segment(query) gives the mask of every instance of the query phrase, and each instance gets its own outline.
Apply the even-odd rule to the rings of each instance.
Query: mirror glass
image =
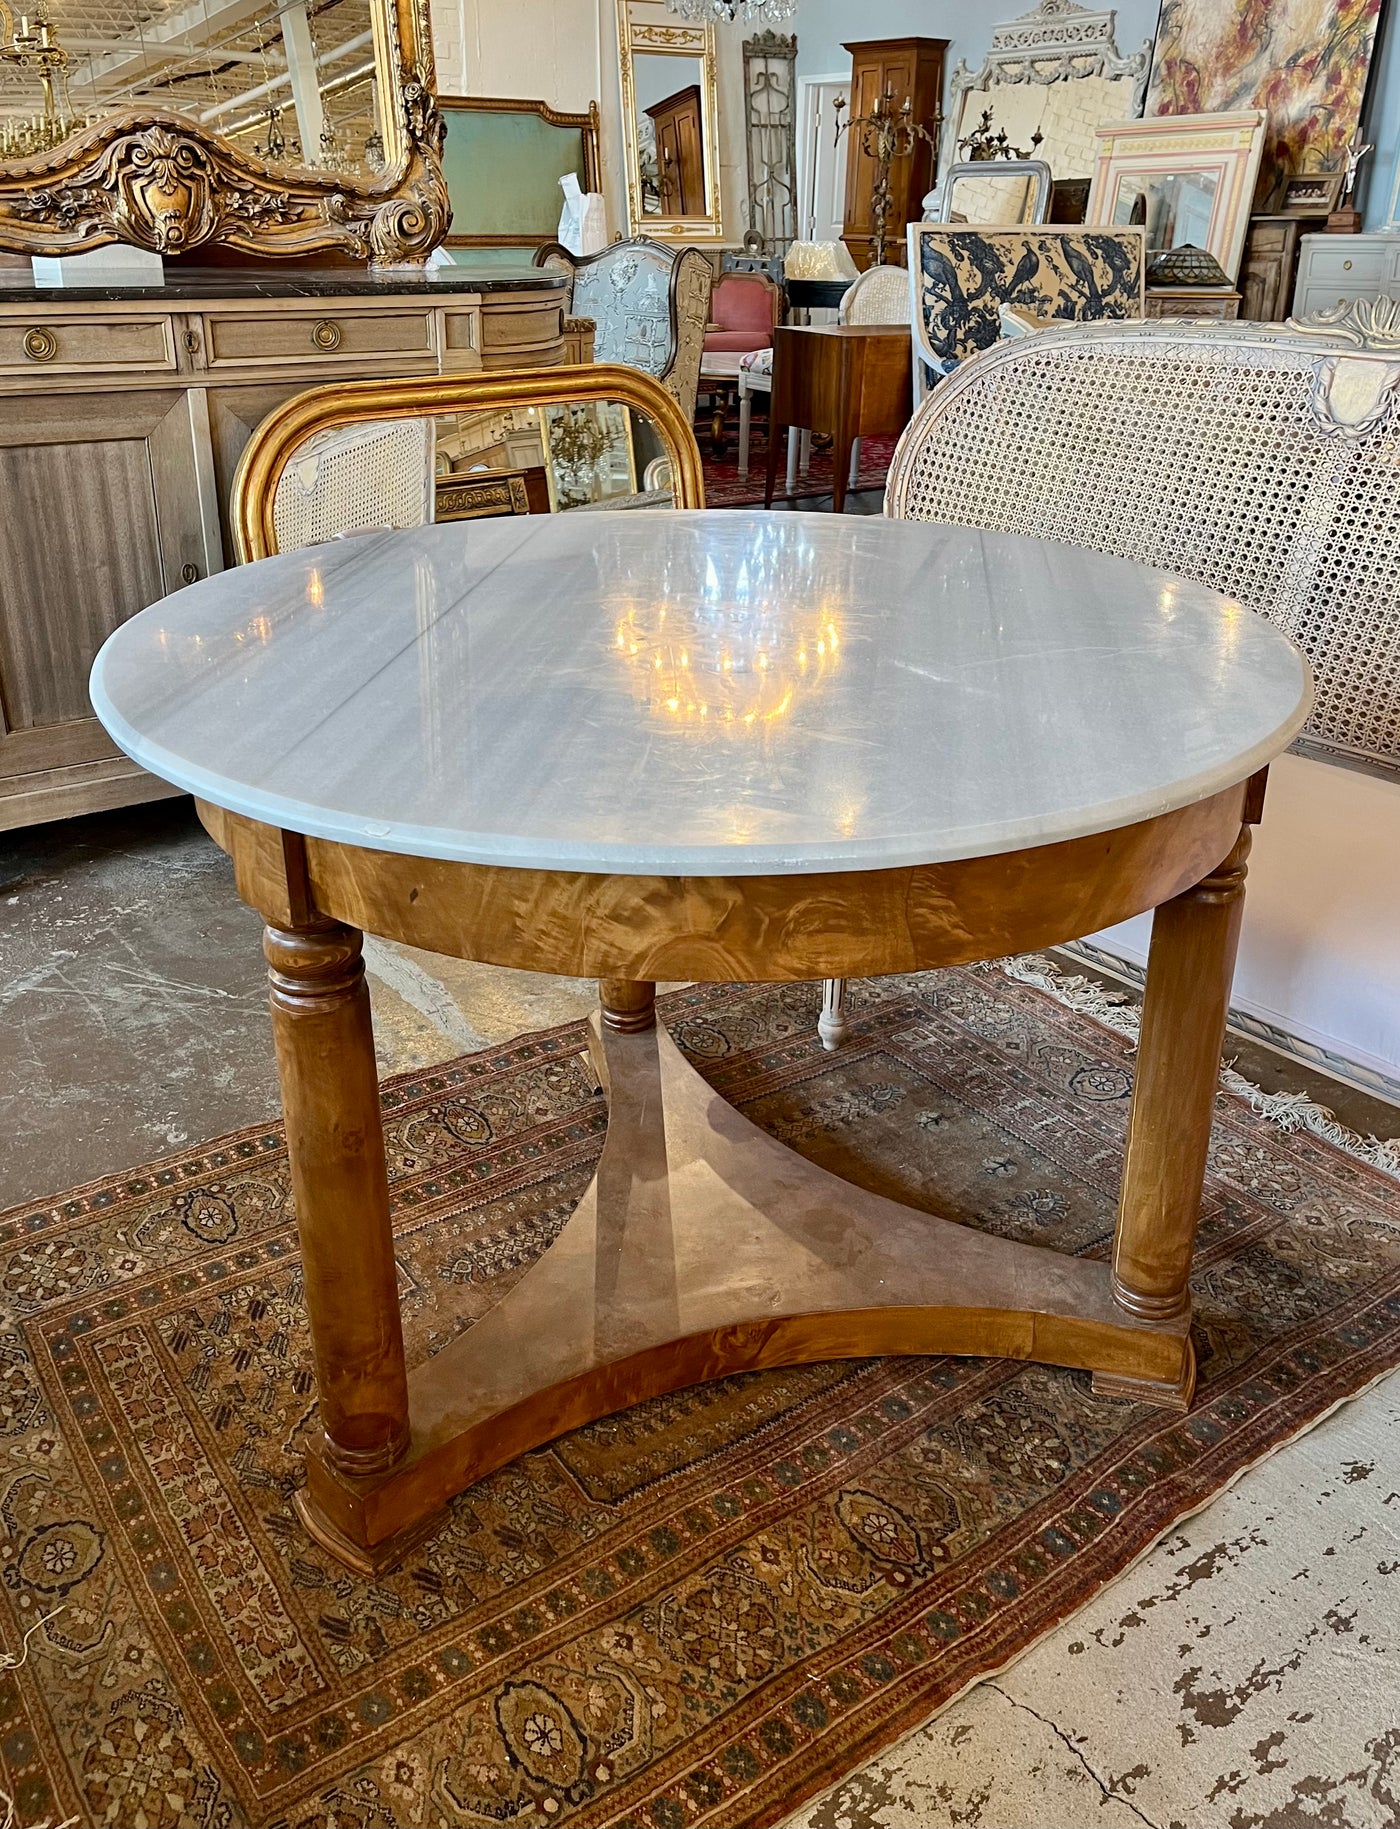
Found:
[[[1087,76],[1066,81],[1003,83],[966,91],[959,111],[957,137],[961,140],[976,128],[984,111],[991,109],[993,131],[1005,133],[1010,144],[1031,154],[1033,137],[1038,131],[1043,139],[1032,155],[1049,163],[1055,180],[1091,177],[1096,157],[1096,127],[1133,116],[1134,77]],[[968,217],[969,220],[1016,222],[1023,217]]]
[[[1033,221],[1036,189],[1035,181],[1024,174],[998,171],[998,162],[987,161],[974,176],[958,175],[953,184],[948,220],[955,224],[968,224],[1012,226]]]
[[[1112,221],[1115,225],[1145,226],[1149,254],[1188,244],[1206,248],[1220,180],[1220,171],[1197,171],[1181,173],[1120,174],[1114,194]]]
[[[396,149],[394,119],[381,111],[395,99],[377,81],[372,0],[226,0],[33,0],[33,10],[24,10],[24,0],[0,0],[0,163],[38,156],[114,112],[146,107],[180,111],[272,169],[322,168],[369,180],[391,162]]]
[[[653,217],[701,217],[707,212],[703,119],[703,63],[698,56],[638,51],[632,55],[632,72],[636,117],[635,124],[643,215]]]
[[[649,418],[618,401],[557,402],[456,412],[431,418],[368,422],[315,434],[295,450],[277,484],[273,518],[279,552],[353,533],[509,515],[676,506],[664,444]]]
[[[587,401],[458,414],[438,419],[435,428],[435,515],[438,520],[472,517],[483,512],[505,512],[499,486],[528,504],[524,510],[513,504],[509,512],[543,513],[602,506],[639,495],[646,466],[662,451],[649,422],[616,401]]]

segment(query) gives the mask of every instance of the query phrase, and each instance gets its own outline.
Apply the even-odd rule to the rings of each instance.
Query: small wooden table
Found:
[[[480,520],[339,541],[219,574],[139,614],[108,639],[92,674],[97,715],[134,759],[197,796],[205,826],[233,858],[240,894],[261,912],[322,1425],[297,1505],[310,1533],[355,1569],[375,1571],[398,1561],[452,1495],[531,1447],[650,1396],[755,1368],[879,1353],[987,1353],[1093,1369],[1097,1388],[1184,1406],[1194,1381],[1188,1283],[1259,773],[1292,739],[1311,705],[1307,666],[1281,632],[1223,598],[1124,561],[1045,542],[937,525],[734,511]],[[656,980],[790,980],[911,971],[1036,949],[1158,907],[1112,1263],[1008,1242],[847,1184],[763,1133],[710,1089],[654,1022]],[[412,1371],[406,1367],[361,933],[463,958],[602,980],[591,1055],[609,1102],[609,1129],[595,1180],[554,1244],[489,1313]]]
[[[833,506],[838,515],[844,508],[853,440],[869,434],[899,434],[911,415],[911,338],[908,329],[881,325],[780,326],[775,333],[765,496],[765,506],[772,506],[777,468],[780,428],[796,426],[833,437]]]

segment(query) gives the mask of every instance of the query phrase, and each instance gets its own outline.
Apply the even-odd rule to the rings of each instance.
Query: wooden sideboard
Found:
[[[93,717],[86,688],[92,659],[107,634],[137,610],[233,561],[225,508],[234,471],[250,432],[273,407],[310,385],[333,380],[556,364],[565,359],[566,277],[543,270],[457,269],[378,282],[352,275],[245,276],[234,270],[150,288],[0,289],[0,734],[0,830],[161,797],[174,791],[122,757]]]

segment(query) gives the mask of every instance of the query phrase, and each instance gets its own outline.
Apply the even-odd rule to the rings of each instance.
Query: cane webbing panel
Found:
[[[1150,325],[1053,330],[1003,345],[966,364],[936,391],[905,431],[891,470],[885,509],[892,517],[947,521],[1057,540],[1145,562],[1237,597],[1284,629],[1309,656],[1317,675],[1317,702],[1307,733],[1329,748],[1400,766],[1400,433],[1395,406],[1400,356],[1363,351],[1325,335],[1269,333],[1259,326]]]
[[[320,433],[298,447],[278,481],[273,515],[278,551],[287,552],[361,529],[418,527],[433,519],[433,421],[429,419],[373,422]]]
[[[903,267],[878,266],[867,269],[843,295],[839,312],[839,321],[852,324],[909,324],[913,315],[909,272]]]

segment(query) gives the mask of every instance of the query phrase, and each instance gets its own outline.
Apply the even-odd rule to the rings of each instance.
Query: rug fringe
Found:
[[[1227,1064],[1222,1070],[1222,1086],[1243,1100],[1257,1113],[1286,1132],[1307,1131],[1358,1160],[1400,1181],[1400,1138],[1381,1139],[1373,1135],[1364,1136],[1341,1123],[1332,1111],[1305,1093],[1284,1091],[1268,1093]],[[1041,954],[1027,954],[989,962],[980,969],[995,971],[1040,990],[1067,1008],[1088,1016],[1136,1044],[1139,1036],[1139,1003],[1127,992],[1113,991],[1088,978],[1068,973]]]

